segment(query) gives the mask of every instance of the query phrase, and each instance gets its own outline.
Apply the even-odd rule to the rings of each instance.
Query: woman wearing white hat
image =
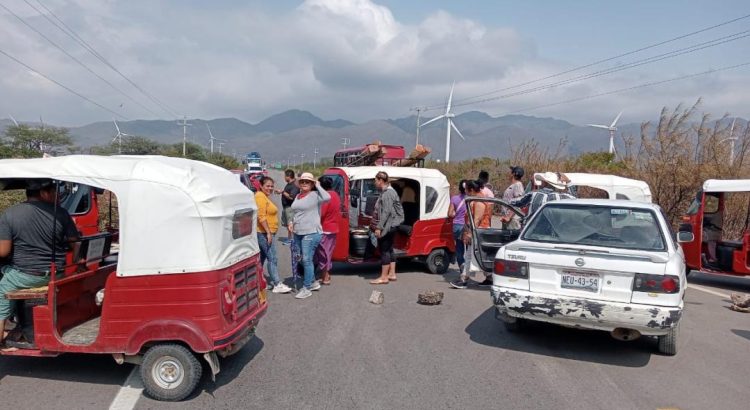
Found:
[[[320,205],[330,200],[330,194],[320,187],[311,173],[305,172],[298,179],[300,191],[291,206],[293,219],[289,224],[288,228],[294,235],[294,241],[301,252],[304,275],[303,287],[295,297],[300,300],[311,296],[311,291],[320,289],[320,284],[314,280],[315,275],[313,261],[313,257],[322,237],[322,230],[320,212]]]

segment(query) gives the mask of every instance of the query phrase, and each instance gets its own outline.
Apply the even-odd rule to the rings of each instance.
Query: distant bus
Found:
[[[368,145],[344,149],[336,151],[334,155],[334,167],[349,166],[374,165],[390,165],[393,161],[403,159],[407,157],[406,149],[403,146],[380,144],[380,146],[386,149],[385,155],[371,163],[365,159],[367,155],[363,155]]]

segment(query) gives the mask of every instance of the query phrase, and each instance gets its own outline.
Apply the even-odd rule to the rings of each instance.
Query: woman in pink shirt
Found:
[[[316,251],[315,257],[316,265],[322,274],[321,281],[322,285],[330,285],[331,281],[330,270],[332,266],[332,255],[335,248],[337,235],[339,231],[339,222],[341,218],[341,203],[339,195],[333,189],[333,184],[330,177],[324,176],[318,179],[321,187],[330,194],[330,201],[322,203],[320,211],[321,215],[322,237]]]

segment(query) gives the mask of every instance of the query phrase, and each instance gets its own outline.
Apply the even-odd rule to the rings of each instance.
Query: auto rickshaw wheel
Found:
[[[140,371],[146,394],[155,399],[162,401],[179,401],[184,399],[192,393],[200,380],[202,373],[202,366],[193,353],[184,346],[176,344],[160,344],[149,348],[143,358]]]
[[[448,252],[444,249],[441,248],[432,250],[426,259],[426,263],[429,271],[433,274],[439,274],[441,275],[446,273],[448,269],[450,262]]]

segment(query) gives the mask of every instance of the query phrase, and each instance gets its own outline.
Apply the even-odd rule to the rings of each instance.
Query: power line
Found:
[[[666,40],[642,47],[641,48],[596,61],[564,71],[544,77],[522,83],[512,86],[492,91],[477,95],[456,100],[455,103],[460,103],[467,100],[478,98],[518,88],[567,74],[620,58],[634,54],[653,48],[676,41],[689,37],[733,23],[750,17],[750,13],[742,16],[726,21],[695,31]],[[440,105],[426,107],[429,109],[433,109],[441,107]]]
[[[18,59],[9,54],[1,49],[0,50],[0,54],[2,54],[24,67],[30,71],[42,77],[66,90],[79,97],[125,120],[129,120],[129,118],[124,116],[121,114],[81,94],[57,81],[45,75]]]
[[[717,69],[710,69],[705,71],[658,81],[650,82],[634,86],[595,94],[557,102],[553,103],[530,107],[519,110],[507,112],[506,115],[530,111],[543,108],[581,101],[607,95],[610,95],[663,84],[683,80],[692,78],[713,73],[735,69],[747,66],[750,66],[750,62],[745,62],[745,63],[729,66],[722,67]]]
[[[140,92],[163,110],[169,115],[175,117],[179,117],[172,108],[145,90],[124,74],[82,38],[40,0],[37,1],[41,7],[59,23],[58,24],[51,20],[48,16],[26,0],[23,1],[48,21],[74,40],[85,49],[100,61],[107,66],[124,79]]]
[[[575,77],[554,83],[493,97],[465,102],[460,104],[454,104],[453,107],[472,105],[541,91],[572,83],[602,76],[632,68],[656,62],[701,50],[745,38],[750,37],[750,30],[719,38],[687,47],[659,55],[650,57],[617,67]]]
[[[126,97],[154,115],[157,114],[137,101],[103,77],[94,71],[84,63],[60,46],[40,31],[35,28],[3,4],[0,2],[0,7],[12,15],[27,27],[39,35],[82,67],[108,85],[114,90]]]

